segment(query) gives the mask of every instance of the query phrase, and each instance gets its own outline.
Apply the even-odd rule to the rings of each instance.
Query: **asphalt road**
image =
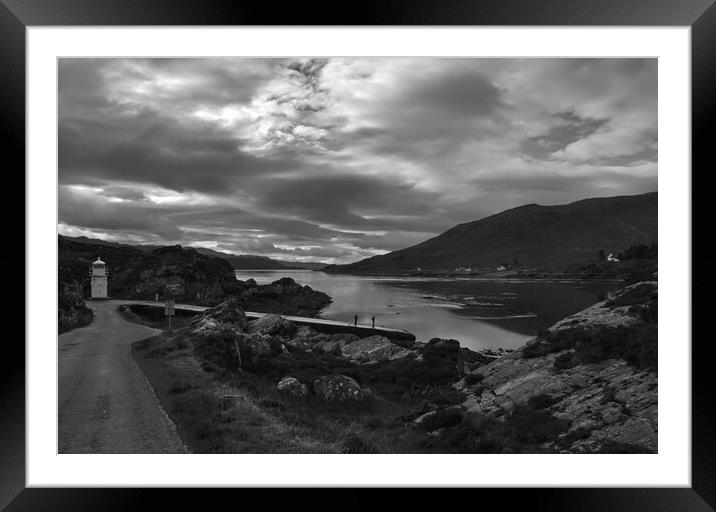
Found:
[[[132,342],[146,338],[156,333],[155,329],[125,321],[116,310],[121,301],[88,302],[96,317],[89,326],[59,335],[58,387],[59,413],[58,443],[59,453],[182,453],[186,452],[173,424],[163,410],[150,384],[132,358],[130,348]]]

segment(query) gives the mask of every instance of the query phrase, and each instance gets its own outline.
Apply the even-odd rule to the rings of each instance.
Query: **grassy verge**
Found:
[[[138,304],[126,304],[118,306],[118,311],[123,318],[131,322],[159,329],[166,329],[168,326],[168,321],[163,308],[154,307]],[[189,311],[180,310],[176,309],[175,315],[172,319],[172,329],[178,329],[184,326],[190,319],[194,317],[197,313]]]

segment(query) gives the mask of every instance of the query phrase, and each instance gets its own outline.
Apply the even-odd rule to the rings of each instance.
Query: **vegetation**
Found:
[[[60,282],[58,288],[58,332],[62,333],[78,327],[82,327],[92,322],[93,318],[93,312],[85,304],[82,286],[78,281],[71,281],[69,282]]]
[[[564,329],[551,333],[545,339],[524,347],[522,354],[524,358],[531,358],[564,351],[569,351],[557,357],[554,364],[555,370],[564,370],[580,364],[598,363],[608,359],[621,359],[640,369],[657,370],[657,353],[658,329],[656,325],[644,323],[634,325],[613,327],[603,326],[594,329],[578,328]]]
[[[127,304],[119,306],[118,311],[126,320],[156,328],[162,329],[168,327],[168,321],[163,307],[155,307],[138,304]],[[197,313],[184,310],[175,309],[175,314],[172,320],[172,328],[177,329],[185,325],[188,320],[194,317]]]

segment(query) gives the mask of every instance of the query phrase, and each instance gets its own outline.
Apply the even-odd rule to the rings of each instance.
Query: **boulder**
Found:
[[[197,336],[215,335],[221,333],[225,333],[239,334],[245,332],[248,322],[243,311],[238,305],[235,299],[229,299],[214,307],[204,312],[189,323],[184,329],[188,333]]]
[[[364,399],[367,395],[358,383],[353,379],[345,375],[330,375],[316,378],[313,382],[313,387],[315,392],[318,397],[326,401],[335,402],[360,401]]]
[[[373,363],[388,360],[399,359],[413,353],[413,352],[397,345],[391,342],[388,338],[379,335],[375,335],[370,337],[361,339],[356,339],[349,342],[342,341],[340,344],[342,355],[354,362]]]
[[[250,357],[254,359],[260,356],[264,356],[279,352],[281,344],[274,340],[270,335],[258,333],[252,334],[239,334],[237,337],[237,342],[242,351]]]
[[[210,317],[221,323],[227,323],[239,328],[244,332],[249,324],[243,311],[239,306],[235,298],[231,298],[204,312],[203,316]]]
[[[297,378],[288,376],[290,377],[285,377],[280,380],[277,385],[277,389],[282,392],[292,396],[299,397],[304,397],[308,395],[308,387],[304,384],[300,382]]]
[[[271,314],[258,319],[251,322],[248,328],[248,333],[260,333],[275,336],[291,337],[296,333],[297,329],[295,324],[279,315]]]

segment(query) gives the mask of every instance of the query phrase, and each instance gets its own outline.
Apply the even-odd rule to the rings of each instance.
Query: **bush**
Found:
[[[446,428],[454,426],[460,423],[463,418],[463,413],[456,409],[441,409],[435,413],[425,417],[419,425],[420,427],[428,432],[434,431],[442,428]]]
[[[562,355],[555,360],[555,370],[570,368],[578,364],[593,364],[609,359],[621,359],[638,368],[657,371],[657,355],[658,327],[654,324],[641,323],[636,325],[615,327],[601,326],[595,329],[576,328],[560,330],[550,334],[545,340],[525,347],[522,354],[523,358],[532,358],[566,350],[574,350],[570,355]]]
[[[474,373],[476,374],[469,374],[464,377],[464,381],[467,386],[470,386],[481,382],[485,377],[484,375],[479,373]]]
[[[575,367],[578,363],[578,361],[575,357],[573,351],[569,351],[559,355],[555,360],[553,364],[553,368],[557,371],[561,371]]]
[[[539,410],[544,409],[551,406],[555,402],[554,398],[550,395],[545,393],[540,393],[529,398],[527,403],[529,407],[535,410]]]
[[[432,392],[429,398],[432,403],[439,406],[451,406],[460,404],[465,401],[466,397],[464,393],[451,387],[440,388]]]
[[[543,410],[536,410],[528,405],[516,406],[506,420],[504,427],[505,433],[512,439],[521,443],[536,444],[554,440],[569,427],[570,423],[568,420],[558,419],[548,412]]]
[[[355,432],[350,431],[343,434],[338,441],[338,452],[344,454],[357,454],[376,453],[376,450],[361,436]]]

